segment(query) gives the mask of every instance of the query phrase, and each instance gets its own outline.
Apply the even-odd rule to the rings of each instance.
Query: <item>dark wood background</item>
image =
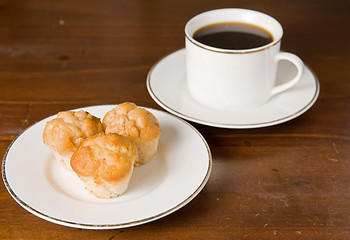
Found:
[[[350,239],[350,30],[350,1],[344,0],[248,0],[201,0],[143,1],[139,0],[99,1],[38,1],[0,0],[0,154],[2,157],[13,139],[30,125],[59,111],[92,105],[115,104],[126,101],[132,101],[139,105],[161,109],[148,94],[146,87],[146,76],[152,65],[167,54],[184,47],[184,25],[193,16],[201,12],[218,8],[231,7],[246,8],[261,11],[274,17],[284,26],[283,50],[297,54],[318,76],[321,87],[319,99],[311,109],[301,116],[286,123],[270,127],[246,130],[228,130],[193,124],[207,140],[213,154],[213,170],[207,185],[195,199],[178,211],[157,221],[131,228],[99,231],[75,229],[54,224],[41,219],[27,212],[13,200],[6,190],[4,184],[0,184],[0,239],[337,239]]]

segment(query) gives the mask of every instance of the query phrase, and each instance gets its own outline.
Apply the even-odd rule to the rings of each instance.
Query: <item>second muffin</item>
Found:
[[[116,133],[124,136],[128,138],[135,143],[138,149],[139,156],[138,161],[135,162],[135,165],[142,164],[149,162],[156,152],[158,147],[159,138],[161,133],[161,127],[158,121],[154,115],[148,111],[142,108],[137,107],[137,105],[133,103],[129,102],[124,103],[120,104],[116,107],[108,112],[104,117],[102,122],[105,128],[106,133]]]

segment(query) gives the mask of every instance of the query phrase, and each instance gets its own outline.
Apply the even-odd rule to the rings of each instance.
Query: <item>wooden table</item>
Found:
[[[126,101],[132,101],[142,106],[161,109],[151,98],[146,88],[146,76],[153,64],[165,55],[184,47],[184,25],[192,16],[207,10],[228,7],[248,8],[264,12],[278,19],[284,28],[283,50],[297,54],[318,76],[321,87],[319,98],[312,108],[300,117],[279,125],[254,129],[222,129],[191,123],[207,140],[213,156],[213,169],[208,183],[196,198],[175,213],[150,223],[131,228],[108,230],[84,230],[57,225],[32,215],[20,206],[11,198],[4,185],[0,183],[0,239],[267,239],[350,239],[350,46],[350,1],[303,0],[289,1],[268,0],[236,1],[196,1],[192,0],[160,1],[22,1],[0,0],[0,156],[4,155],[12,140],[32,124],[59,111],[100,104],[116,104]]]

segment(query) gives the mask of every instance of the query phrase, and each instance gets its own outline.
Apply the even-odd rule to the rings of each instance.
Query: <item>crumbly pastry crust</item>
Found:
[[[101,133],[85,139],[74,153],[70,163],[73,170],[84,183],[87,190],[99,198],[112,198],[124,193],[127,189],[134,168],[134,164],[138,157],[137,148],[132,141],[125,137],[114,133]]]
[[[61,162],[63,167],[71,171],[70,162],[70,158],[79,145],[87,137],[103,132],[103,127],[100,119],[93,116],[87,112],[81,110],[76,112],[72,111],[65,111],[57,113],[57,118],[47,122],[43,134],[43,141],[49,148],[54,154],[57,159]]]
[[[145,164],[153,157],[157,150],[159,139],[161,132],[161,127],[158,121],[154,115],[145,109],[137,107],[137,105],[133,103],[129,102],[124,103],[120,104],[116,107],[108,112],[103,119],[102,123],[105,128],[106,133],[117,133],[124,136],[128,138],[134,142],[138,148],[139,152],[139,159],[135,164]]]

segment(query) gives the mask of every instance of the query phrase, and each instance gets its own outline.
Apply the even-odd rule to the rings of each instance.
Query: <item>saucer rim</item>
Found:
[[[221,128],[238,129],[245,129],[258,128],[272,126],[280,124],[289,121],[298,117],[304,113],[313,106],[318,98],[320,91],[320,85],[319,80],[317,76],[312,69],[308,67],[308,65],[304,63],[304,69],[309,70],[314,79],[315,83],[315,91],[313,96],[311,100],[303,107],[298,111],[281,118],[270,121],[261,122],[257,123],[246,123],[248,124],[240,123],[241,124],[233,123],[221,123],[213,122],[202,119],[195,118],[184,114],[170,107],[158,98],[152,89],[151,83],[151,77],[152,73],[159,63],[163,61],[170,56],[185,50],[185,48],[181,48],[163,57],[153,64],[147,75],[146,83],[147,89],[150,95],[155,102],[165,110],[170,112],[181,118],[203,125]],[[224,113],[227,112],[243,112],[238,110],[228,111],[217,109],[214,110]],[[268,103],[269,101],[261,106],[262,107]]]

